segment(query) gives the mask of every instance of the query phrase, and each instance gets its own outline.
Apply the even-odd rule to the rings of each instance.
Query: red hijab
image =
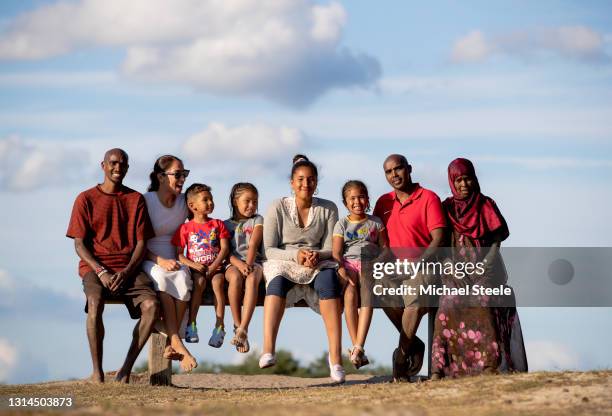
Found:
[[[448,180],[453,196],[446,199],[443,203],[454,230],[473,239],[476,245],[489,244],[493,241],[487,241],[494,231],[500,231],[502,241],[506,239],[509,235],[507,224],[493,200],[480,192],[480,188],[472,162],[463,158],[457,158],[450,163],[448,169]],[[473,193],[464,200],[456,190],[454,184],[455,179],[464,175],[472,178],[474,182]]]

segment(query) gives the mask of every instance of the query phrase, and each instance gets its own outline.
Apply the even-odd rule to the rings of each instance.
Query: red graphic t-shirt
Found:
[[[230,235],[222,220],[211,219],[204,223],[198,223],[193,220],[181,225],[172,238],[172,244],[180,248],[187,248],[187,252],[186,257],[195,262],[205,265],[210,265],[215,259],[220,251],[220,239],[230,239]]]

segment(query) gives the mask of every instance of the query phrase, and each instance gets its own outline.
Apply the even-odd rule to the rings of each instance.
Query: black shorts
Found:
[[[141,315],[140,304],[144,301],[149,299],[158,302],[156,294],[153,289],[151,280],[145,273],[141,271],[134,275],[127,278],[118,295],[113,295],[110,290],[104,287],[96,274],[92,271],[87,273],[82,279],[84,294],[88,297],[98,297],[104,301],[118,301],[124,303],[127,308],[132,319],[139,319]],[[84,310],[88,314],[88,303],[86,298]]]

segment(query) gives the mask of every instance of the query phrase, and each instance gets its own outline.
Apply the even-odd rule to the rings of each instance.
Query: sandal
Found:
[[[235,334],[230,343],[235,346],[237,351],[241,353],[248,353],[250,350],[250,345],[248,340],[247,331],[239,327],[234,329],[234,334]]]
[[[369,364],[369,360],[365,354],[365,351],[363,347],[358,345],[354,345],[353,347],[348,349],[349,359],[356,369]]]

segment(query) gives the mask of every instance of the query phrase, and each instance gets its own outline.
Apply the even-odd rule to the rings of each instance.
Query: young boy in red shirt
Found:
[[[216,324],[208,344],[213,347],[218,348],[223,344],[225,334],[224,325],[224,314],[225,304],[223,263],[230,251],[230,235],[222,220],[213,219],[208,216],[214,211],[214,203],[210,186],[196,183],[191,185],[187,190],[185,195],[192,218],[189,222],[182,224],[173,237],[172,244],[177,246],[179,261],[191,268],[194,284],[190,305],[189,318],[185,342],[199,342],[196,323],[196,319],[205,286],[206,280],[211,280],[215,301]]]

